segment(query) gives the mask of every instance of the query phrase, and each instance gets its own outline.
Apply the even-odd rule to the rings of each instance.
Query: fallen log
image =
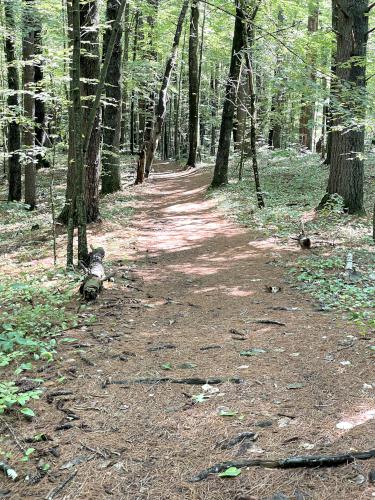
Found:
[[[103,282],[107,279],[104,271],[103,263],[105,252],[103,248],[100,247],[95,249],[93,248],[89,255],[89,266],[87,270],[87,274],[80,288],[80,292],[83,296],[85,300],[90,301],[96,299],[100,293],[103,287]]]
[[[323,456],[297,456],[284,459],[275,460],[257,459],[243,459],[224,462],[217,464],[202,471],[188,481],[191,482],[198,482],[205,479],[210,475],[222,472],[226,470],[230,467],[242,468],[255,466],[267,468],[277,468],[281,469],[298,468],[333,467],[354,462],[356,460],[367,460],[375,457],[375,449],[370,451],[343,454]]]
[[[203,385],[207,384],[214,385],[218,385],[227,382],[232,383],[239,384],[243,382],[243,380],[237,377],[225,378],[197,378],[195,377],[191,378],[175,379],[168,377],[163,377],[159,378],[146,378],[136,379],[132,381],[128,380],[120,381],[122,380],[106,380],[102,387],[104,388],[109,385],[125,385],[140,384],[151,385],[161,383],[183,384],[190,385]]]

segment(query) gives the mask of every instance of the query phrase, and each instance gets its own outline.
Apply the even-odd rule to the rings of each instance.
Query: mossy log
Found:
[[[104,248],[98,247],[100,248],[93,249],[89,256],[89,266],[87,274],[80,288],[80,292],[83,296],[85,300],[90,301],[96,299],[102,290],[103,284],[106,278],[105,271],[103,266],[103,262],[105,254]]]

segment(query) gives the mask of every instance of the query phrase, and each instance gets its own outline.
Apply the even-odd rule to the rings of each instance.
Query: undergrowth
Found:
[[[14,407],[21,408],[21,412],[27,415],[32,415],[32,410],[24,406],[31,399],[37,399],[42,392],[41,389],[25,391],[18,385],[19,379],[26,375],[34,380],[37,384],[43,381],[35,378],[36,366],[37,362],[52,363],[55,356],[58,343],[64,341],[62,337],[64,331],[77,325],[77,315],[69,310],[68,306],[77,290],[79,276],[72,273],[66,273],[62,270],[54,270],[52,275],[47,271],[38,276],[22,273],[15,281],[13,277],[5,277],[0,286],[0,368],[3,372],[6,367],[6,381],[2,375],[2,381],[0,385],[0,414]]]
[[[0,282],[0,415],[12,411],[20,412],[29,417],[33,416],[33,411],[28,405],[32,400],[40,397],[43,392],[43,378],[38,377],[38,369],[54,362],[59,345],[71,340],[63,336],[65,331],[78,325],[78,313],[70,307],[77,292],[81,275],[73,272],[67,272],[59,266],[65,265],[66,236],[64,227],[57,226],[57,258],[58,266],[53,266],[53,248],[51,202],[49,191],[51,179],[51,170],[45,169],[38,171],[38,207],[33,212],[26,210],[24,203],[9,203],[0,200],[0,231],[1,235],[0,248],[1,261],[0,268],[2,275]],[[88,231],[90,243],[94,244],[99,230],[102,234],[128,225],[133,210],[129,207],[130,196],[122,191],[102,198],[100,202],[101,216],[106,225],[98,224],[89,225]],[[57,162],[54,172],[54,204],[57,217],[64,205],[66,178],[66,155],[63,150],[57,157]],[[123,157],[123,184],[125,185],[133,171],[129,158]],[[1,199],[6,200],[6,184],[0,187]],[[88,314],[84,317],[86,323],[93,323],[96,319]],[[113,246],[119,243],[113,237]]]
[[[350,216],[344,213],[341,197],[334,196],[323,210],[315,210],[324,195],[329,171],[327,167],[321,165],[320,158],[316,155],[299,153],[293,149],[277,151],[264,150],[260,152],[259,158],[261,181],[266,207],[258,210],[256,203],[255,190],[250,161],[246,163],[244,180],[238,181],[237,159],[233,162],[230,182],[228,186],[211,192],[228,215],[247,227],[260,231],[263,235],[276,237],[280,243],[291,243],[291,237],[296,237],[300,233],[302,220],[306,231],[313,241],[313,250],[294,262],[291,276],[300,289],[311,294],[323,310],[337,309],[343,312],[347,318],[355,321],[364,333],[375,328],[374,302],[375,290],[375,274],[372,235],[372,219],[373,201],[375,197],[375,156],[370,154],[366,164],[365,207],[368,215],[364,217]],[[349,252],[353,254],[356,273],[350,277],[345,273],[346,259]]]

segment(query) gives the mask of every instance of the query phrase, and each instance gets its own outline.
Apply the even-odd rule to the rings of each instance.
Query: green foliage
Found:
[[[7,376],[11,375],[10,368],[14,366],[12,379],[0,383],[0,414],[14,407],[27,417],[33,417],[34,413],[31,408],[25,407],[26,403],[32,399],[38,399],[42,391],[36,390],[21,392],[16,383],[17,376],[33,371],[35,362],[41,361],[49,363],[53,361],[61,334],[67,329],[77,325],[76,314],[68,310],[68,306],[77,290],[78,276],[73,273],[66,273],[62,270],[57,269],[52,272],[41,272],[36,276],[30,273],[21,273],[15,282],[13,277],[6,277],[0,286],[0,367],[4,370],[8,367]]]
[[[336,255],[330,257],[313,255],[305,256],[297,261],[297,266],[290,271],[300,284],[299,288],[310,293],[316,299],[323,310],[339,309],[346,312],[346,317],[357,322],[363,332],[375,326],[375,316],[374,312],[375,304],[375,283],[372,277],[375,268],[372,253],[364,251],[357,251],[355,255],[356,262],[360,269],[352,278],[345,270],[345,254],[342,250],[338,250]]]
[[[27,416],[34,416],[34,412],[29,408],[25,406],[30,400],[34,400],[39,399],[40,395],[42,394],[42,390],[33,390],[24,392],[20,392],[20,390],[13,381],[5,381],[0,383],[0,414],[1,414],[15,406],[16,407],[21,408],[21,413]]]

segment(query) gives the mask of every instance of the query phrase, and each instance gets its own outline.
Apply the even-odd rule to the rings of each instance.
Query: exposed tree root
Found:
[[[191,482],[198,482],[207,478],[211,474],[221,473],[230,467],[242,468],[255,466],[267,468],[279,468],[283,469],[304,467],[304,468],[327,467],[332,467],[350,463],[356,460],[367,460],[375,457],[375,449],[364,452],[351,453],[325,456],[299,456],[276,460],[254,459],[242,459],[219,463],[202,471],[188,481]]]

